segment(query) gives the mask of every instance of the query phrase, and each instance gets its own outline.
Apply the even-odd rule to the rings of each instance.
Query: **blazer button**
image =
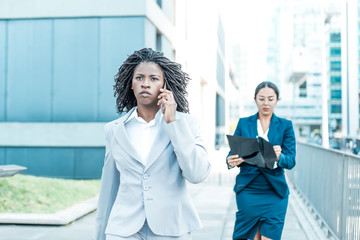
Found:
[[[144,179],[147,179],[148,177],[147,173],[146,175],[145,173],[143,176]]]
[[[146,192],[149,188],[148,186],[144,186],[143,188]]]

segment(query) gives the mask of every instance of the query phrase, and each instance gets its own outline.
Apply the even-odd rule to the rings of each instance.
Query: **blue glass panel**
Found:
[[[0,147],[0,156],[7,156],[0,159],[0,164],[17,164],[28,168],[23,173],[32,175],[49,177],[72,178],[80,178],[84,179],[95,178],[100,178],[104,157],[105,151],[104,147],[88,148],[54,147],[14,147],[8,148],[4,147]]]
[[[8,61],[7,70],[8,74],[7,81],[7,121],[51,121],[51,47],[51,20],[13,20],[8,22]]]
[[[97,121],[98,75],[98,69],[99,65],[98,58],[99,51],[98,38],[98,18],[80,19],[58,19],[54,20],[54,83],[53,110],[53,121]]]
[[[7,160],[8,164],[17,164],[29,168],[23,173],[39,176],[70,178],[74,178],[74,150],[71,148],[27,148],[7,148]]]
[[[341,99],[341,90],[331,90],[331,99]]]
[[[5,111],[6,97],[5,93],[6,89],[5,90],[6,84],[6,63],[7,45],[6,47],[7,41],[6,42],[7,34],[6,30],[7,22],[7,21],[0,21],[0,121],[5,121],[6,116]]]
[[[99,111],[98,121],[109,121],[119,116],[116,113],[116,106],[113,91],[114,77],[118,71],[119,68],[126,58],[135,51],[143,48],[145,43],[144,34],[144,21],[147,19],[143,17],[134,17],[132,18],[102,18],[100,21],[100,55],[99,94]]]
[[[341,42],[341,33],[331,33],[330,36],[330,42],[334,43],[335,42]]]
[[[337,83],[341,83],[341,76],[331,76],[330,80],[332,84]]]
[[[331,61],[330,66],[330,70],[333,71],[341,71],[341,62],[339,61]]]
[[[330,51],[330,56],[341,56],[341,48],[331,48]]]
[[[5,151],[6,153],[6,149],[4,148],[0,148],[0,164],[3,165],[7,164],[5,156],[6,156]]]
[[[75,152],[75,166],[74,173],[76,178],[88,179],[89,178],[100,178],[104,161],[105,152],[105,148],[101,147],[103,148],[78,148],[74,150]]]
[[[341,113],[341,105],[331,105],[331,113]]]

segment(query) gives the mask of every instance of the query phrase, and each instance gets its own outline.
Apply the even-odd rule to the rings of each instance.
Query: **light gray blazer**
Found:
[[[200,183],[209,175],[211,167],[208,161],[208,155],[200,136],[198,123],[192,116],[176,111],[176,121],[168,124],[164,121],[151,149],[148,160],[145,166],[139,161],[140,158],[133,145],[129,140],[125,130],[124,123],[134,110],[134,108],[125,115],[105,125],[106,151],[101,180],[96,222],[95,240],[106,240],[105,234],[111,234],[126,237],[137,233],[143,225],[146,218],[150,229],[157,235],[172,236],[180,236],[188,232],[201,228],[201,223],[187,191],[185,179],[192,183]]]

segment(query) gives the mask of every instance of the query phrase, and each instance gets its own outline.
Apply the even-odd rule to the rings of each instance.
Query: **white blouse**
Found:
[[[258,136],[263,138],[264,139],[269,142],[268,137],[269,128],[264,132],[263,130],[259,119],[257,119],[257,128]],[[278,167],[278,163],[276,160],[274,163],[274,168],[277,168]]]
[[[130,141],[141,158],[140,160],[143,164],[145,166],[147,162],[149,155],[151,149],[157,135],[160,130],[161,126],[161,122],[163,121],[163,115],[160,109],[156,114],[154,119],[147,123],[143,118],[139,117],[137,111],[137,107],[125,122],[125,128]]]

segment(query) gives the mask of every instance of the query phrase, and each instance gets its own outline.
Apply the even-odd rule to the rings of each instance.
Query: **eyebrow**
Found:
[[[153,77],[151,76],[156,76],[160,77],[160,75],[158,74],[152,74],[149,76]],[[143,76],[145,75],[141,73],[137,73],[134,75],[138,75]]]

